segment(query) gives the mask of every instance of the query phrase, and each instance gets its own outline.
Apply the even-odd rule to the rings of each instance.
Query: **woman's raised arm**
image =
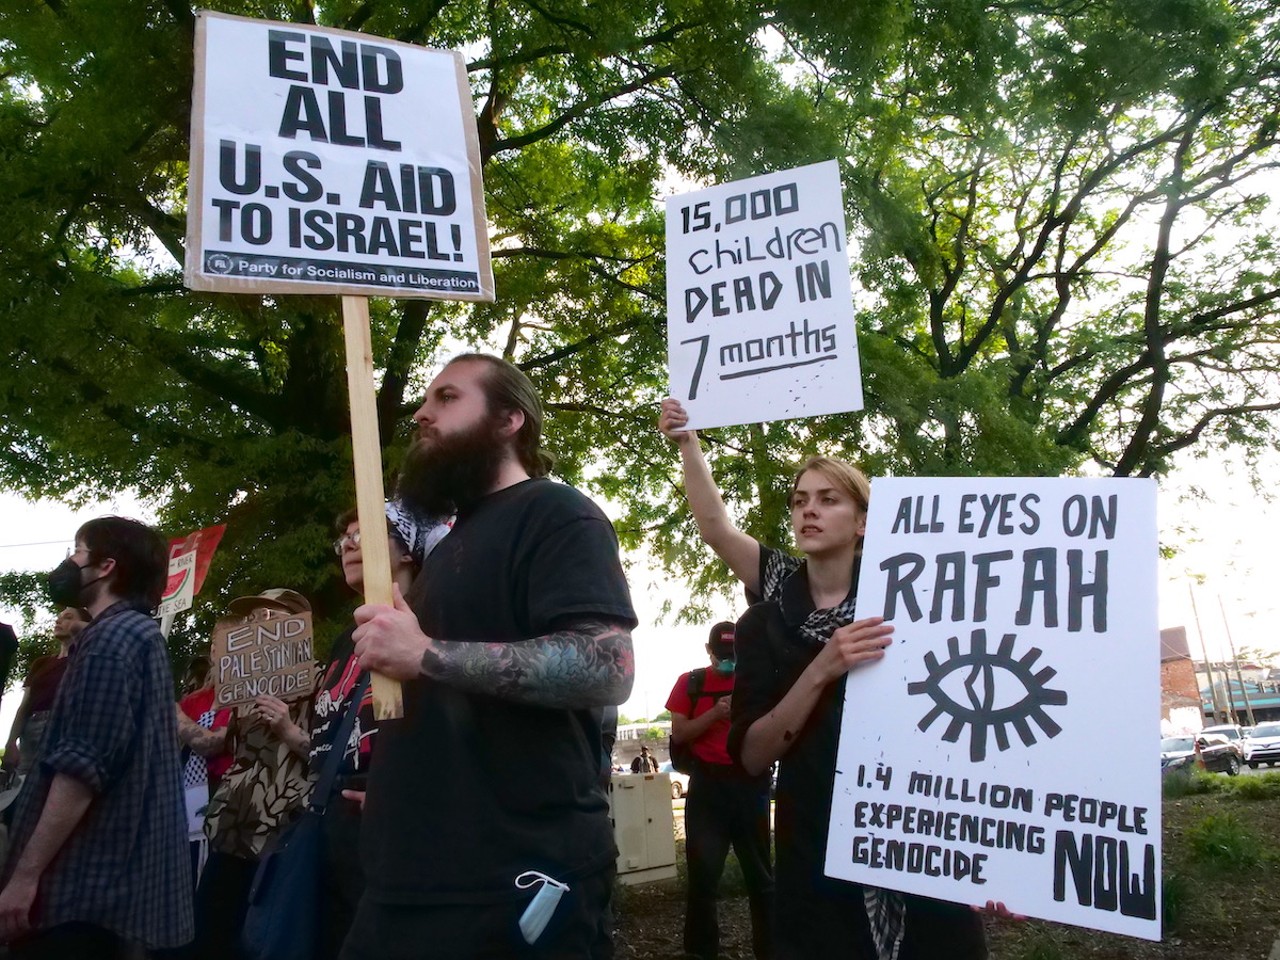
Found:
[[[684,429],[688,416],[681,403],[674,398],[666,398],[661,405],[658,425],[660,431],[677,445],[680,453],[687,501],[697,524],[701,538],[729,567],[736,577],[753,593],[759,594],[760,543],[733,525],[703,454],[696,431]]]

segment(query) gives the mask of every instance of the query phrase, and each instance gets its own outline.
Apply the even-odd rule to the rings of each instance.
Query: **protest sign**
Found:
[[[194,595],[198,593],[205,579],[212,557],[225,530],[225,525],[218,525],[193,532],[183,537],[174,538],[169,541],[169,556],[168,581],[156,614],[159,618],[167,617],[192,607]]]
[[[670,395],[680,400],[688,412],[690,429],[801,417],[862,409],[862,396],[840,180],[835,160],[717,186],[667,199],[666,217],[668,344]]]
[[[170,557],[168,568],[168,578],[164,592],[156,611],[157,617],[163,617],[191,608],[193,603],[196,560],[196,551],[191,551]]]
[[[1160,938],[1161,791],[1155,754],[1159,733],[1159,635],[1157,626],[1155,484],[1147,479],[879,479],[874,482],[857,599],[858,617],[883,616],[896,627],[883,661],[852,671],[847,682],[826,863],[830,876],[970,904],[1001,901],[1017,913],[1151,939]]]
[[[219,620],[215,626],[210,653],[215,685],[214,706],[219,709],[249,702],[259,695],[269,695],[285,701],[300,699],[311,694],[314,681],[314,665],[311,612],[287,613],[259,608],[245,617],[230,617]]]
[[[193,289],[245,293],[337,293],[459,300],[494,299],[474,111],[461,54],[429,49],[343,30],[249,19],[201,11],[197,20],[190,168],[186,284]]]

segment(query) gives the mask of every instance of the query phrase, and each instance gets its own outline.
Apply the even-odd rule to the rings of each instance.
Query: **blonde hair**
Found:
[[[793,501],[800,481],[808,471],[817,471],[838,489],[852,499],[864,512],[869,509],[870,483],[868,478],[858,467],[838,459],[822,456],[813,456],[804,461],[793,480],[788,501],[789,506]],[[856,552],[861,553],[863,538],[859,538]]]

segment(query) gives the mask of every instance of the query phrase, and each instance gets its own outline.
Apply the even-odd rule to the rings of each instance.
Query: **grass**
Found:
[[[1035,920],[991,922],[988,927],[991,960],[1231,960],[1268,957],[1280,931],[1275,924],[1280,912],[1280,772],[1233,778],[1217,774],[1191,773],[1171,788],[1163,804],[1162,912],[1165,936],[1159,943]],[[684,902],[683,880],[619,890],[619,960],[669,960],[680,955]],[[751,960],[748,914],[740,869],[731,855],[722,882],[721,919],[723,960]],[[676,858],[683,876],[683,844]]]
[[[1186,874],[1174,872],[1163,875],[1162,886],[1162,908],[1163,930],[1166,935],[1171,931],[1176,930],[1185,913],[1187,905],[1193,894],[1193,884]]]
[[[1221,774],[1191,768],[1172,773],[1164,777],[1162,791],[1165,800],[1191,796],[1200,796],[1212,794],[1225,794],[1239,799],[1252,800],[1280,799],[1280,773],[1269,773],[1260,775],[1231,777]]]
[[[1255,868],[1263,861],[1265,852],[1262,842],[1242,823],[1237,815],[1231,812],[1210,814],[1186,831],[1186,840],[1192,856],[1198,863],[1224,870],[1238,870]]]

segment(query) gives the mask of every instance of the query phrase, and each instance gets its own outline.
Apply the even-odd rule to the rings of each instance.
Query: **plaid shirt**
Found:
[[[42,755],[18,800],[6,881],[41,816],[54,774],[62,773],[86,785],[94,795],[87,811],[42,876],[31,922],[39,930],[70,922],[83,922],[100,926],[152,948],[182,945],[193,937],[191,881],[171,675],[164,640],[156,623],[139,607],[121,601],[97,616],[71,647],[68,666],[53,707]]]

